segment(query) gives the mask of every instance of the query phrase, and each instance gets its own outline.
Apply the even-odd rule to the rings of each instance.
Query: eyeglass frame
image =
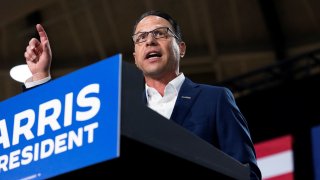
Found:
[[[153,38],[156,39],[164,38],[168,37],[169,31],[172,35],[172,36],[178,40],[179,40],[179,39],[175,33],[168,27],[159,27],[157,28],[156,28],[150,31],[139,32],[137,33],[132,35],[132,39],[134,43],[135,44],[139,44],[147,41],[147,37],[149,36],[149,33],[151,33]],[[155,30],[161,29],[163,28],[166,28],[166,34],[162,37],[155,37],[154,31],[155,32],[157,31]],[[145,40],[138,42],[136,42],[137,38],[136,39],[135,41],[135,37],[138,37],[137,35],[140,34],[146,34],[145,38],[146,36]]]

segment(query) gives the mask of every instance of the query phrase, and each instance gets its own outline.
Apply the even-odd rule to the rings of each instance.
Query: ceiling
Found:
[[[28,42],[32,37],[36,37],[35,24],[40,23],[44,26],[49,38],[53,53],[52,76],[58,77],[95,62],[118,53],[122,53],[125,61],[133,62],[132,52],[133,48],[131,37],[133,23],[143,12],[153,9],[164,10],[173,16],[181,26],[183,38],[187,45],[187,52],[181,63],[181,70],[194,81],[212,84],[263,67],[277,63],[284,59],[320,48],[320,0],[243,0],[239,1],[227,0],[139,0],[132,1],[120,0],[11,0],[0,2],[0,80],[3,87],[0,91],[0,100],[4,100],[21,92],[20,84],[9,77],[9,71],[13,66],[25,63],[23,55]]]

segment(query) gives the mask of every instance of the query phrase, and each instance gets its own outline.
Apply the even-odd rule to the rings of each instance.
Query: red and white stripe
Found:
[[[292,136],[290,135],[285,136],[266,141],[255,144],[255,148],[257,155],[257,162],[262,174],[262,179],[267,180],[293,180],[294,170],[293,154],[292,145]]]

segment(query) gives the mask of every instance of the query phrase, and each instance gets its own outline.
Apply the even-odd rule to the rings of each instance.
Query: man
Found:
[[[174,19],[164,12],[156,11],[149,11],[144,14],[137,20],[133,30],[134,56],[136,66],[142,71],[145,79],[145,100],[148,107],[192,132],[244,164],[249,164],[251,169],[251,179],[261,179],[261,174],[256,162],[255,152],[246,121],[236,104],[233,95],[227,88],[193,83],[190,79],[186,78],[179,70],[180,59],[186,54],[186,45],[182,40],[179,26]],[[40,36],[40,42],[36,38],[31,39],[25,53],[25,57],[33,76],[27,80],[25,84],[27,88],[43,83],[50,80],[50,66],[52,55],[47,35],[41,25],[36,25]]]

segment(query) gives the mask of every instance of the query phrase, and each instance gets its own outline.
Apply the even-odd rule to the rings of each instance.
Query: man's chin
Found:
[[[144,75],[151,78],[156,78],[154,79],[160,78],[162,73],[160,72],[162,71],[158,70],[155,69],[153,70],[144,71]]]

